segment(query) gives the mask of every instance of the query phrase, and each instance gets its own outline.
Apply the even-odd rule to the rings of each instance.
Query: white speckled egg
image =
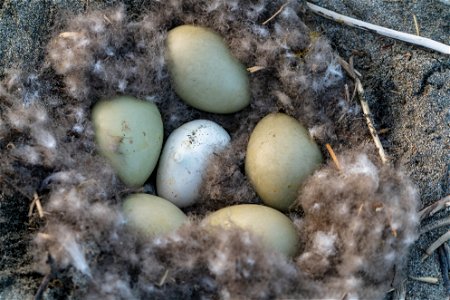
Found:
[[[189,25],[182,25],[169,31],[167,39],[167,56],[168,66],[175,89],[180,98],[190,105],[198,109],[214,113],[231,113],[241,110],[250,103],[250,92],[248,76],[245,68],[237,59],[233,57],[228,47],[219,35],[207,28]]]
[[[92,115],[96,138],[100,153],[106,157],[122,181],[129,186],[140,186],[145,182],[155,168],[162,147],[163,135],[163,123],[158,109],[155,104],[139,100],[135,98],[123,96],[107,101],[103,101],[95,105]]]
[[[122,209],[128,226],[149,237],[166,234],[175,230],[187,221],[187,217],[180,209],[170,202],[160,197],[147,194],[140,193],[128,196],[124,202]]]
[[[254,204],[243,204],[226,207],[212,213],[205,218],[202,223],[208,226],[220,226],[224,228],[229,228],[235,226],[251,232],[262,239],[263,244],[288,256],[293,256],[297,250],[299,240],[297,232],[291,220],[286,216],[280,212],[272,208],[266,206]]]
[[[265,204],[280,210],[286,211],[296,198],[298,190],[302,182],[318,168],[322,161],[322,156],[318,146],[309,135],[307,130],[295,119],[283,113],[276,113],[268,115],[258,122],[251,135],[248,143],[246,156],[245,167],[246,173],[252,185]]]
[[[172,132],[168,138],[164,146],[157,171],[156,184],[158,195],[172,202],[179,207],[183,207],[191,205],[198,199],[204,171],[207,166],[209,158],[216,152],[221,151],[230,141],[230,136],[220,125],[208,120],[194,120],[183,125]]]

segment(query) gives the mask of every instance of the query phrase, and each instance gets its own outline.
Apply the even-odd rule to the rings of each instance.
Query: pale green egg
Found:
[[[289,218],[280,212],[272,208],[266,206],[254,204],[242,204],[223,208],[210,214],[204,219],[203,224],[210,226],[220,226],[224,228],[229,228],[236,227],[249,231],[261,239],[262,243],[268,247],[288,256],[294,256],[297,250],[299,240],[297,232],[293,224]]]
[[[183,25],[169,31],[166,44],[168,68],[177,94],[188,104],[200,110],[215,113],[231,113],[239,111],[248,105],[250,101],[249,81],[246,69],[232,54],[223,40],[217,33],[203,27],[188,25]]]
[[[267,114],[256,126],[251,134],[247,148],[245,167],[246,173],[252,185],[265,204],[280,210],[286,211],[296,198],[298,190],[303,181],[319,167],[322,161],[322,156],[318,146],[310,137],[307,130],[295,119],[283,113]]]
[[[93,110],[92,116],[98,148],[101,154],[106,157],[122,181],[129,186],[140,186],[146,181],[154,169],[158,160],[161,151],[163,138],[163,125],[160,113],[155,104],[143,101],[130,97],[123,96],[107,101],[103,101],[97,104]]]
[[[125,217],[127,226],[137,231],[146,236],[151,237],[167,234],[175,230],[187,221],[187,217],[180,209],[170,202],[160,197],[152,195],[139,193],[141,194],[133,194],[127,197],[123,204],[123,213]]]

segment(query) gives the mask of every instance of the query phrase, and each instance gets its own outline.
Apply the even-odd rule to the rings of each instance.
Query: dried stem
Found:
[[[389,37],[413,44],[425,47],[445,54],[450,55],[450,46],[433,40],[431,39],[390,29],[352,18],[323,8],[308,2],[306,2],[309,9],[313,12],[326,18],[345,24],[349,26],[371,31],[381,35]]]
[[[413,20],[415,27],[416,31],[416,35],[419,36],[420,36],[420,29],[417,18],[415,14],[413,14]]]
[[[445,246],[445,244],[438,248],[439,263],[440,265],[443,282],[444,287],[447,291],[447,295],[450,295],[450,281],[449,276],[450,264],[449,257],[448,259],[449,253],[446,251],[448,250]]]
[[[438,278],[434,277],[417,277],[409,276],[410,279],[413,280],[426,283],[433,284],[438,284],[439,282]]]
[[[362,109],[363,110],[367,125],[374,141],[376,148],[378,149],[379,155],[383,164],[387,163],[387,158],[377,132],[375,128],[371,119],[371,114],[369,106],[367,102],[364,97],[364,90],[360,80],[356,77],[355,82],[355,83]]]
[[[283,11],[283,9],[289,4],[289,0],[288,2],[284,3],[277,12],[276,12],[268,19],[262,23],[262,25],[266,25],[268,23],[272,20]]]
[[[447,207],[450,207],[450,195],[449,195],[436,202],[428,206],[423,209],[418,213],[421,221],[422,220],[426,218],[434,215],[434,214]]]
[[[327,150],[329,153],[333,161],[336,166],[336,167],[340,172],[341,168],[341,167],[336,155],[330,144],[327,143],[325,146],[326,146]]]
[[[437,221],[436,222],[431,224],[427,226],[422,227],[420,231],[420,234],[423,234],[435,229],[443,226],[450,225],[450,217],[448,217]]]
[[[433,252],[450,239],[450,230],[441,236],[426,249],[425,253],[422,258],[422,262],[423,261],[430,256]]]
[[[343,59],[339,57],[339,62],[340,64],[348,74],[355,82],[355,87],[358,97],[360,101],[361,105],[369,130],[374,141],[375,145],[378,150],[380,158],[384,165],[388,160],[376,130],[371,119],[371,114],[369,106],[364,96],[364,90],[361,82],[358,76],[362,76],[354,68],[352,63],[348,63]]]
[[[261,70],[265,69],[267,67],[259,66],[255,66],[247,68],[247,71],[250,73],[254,73]]]

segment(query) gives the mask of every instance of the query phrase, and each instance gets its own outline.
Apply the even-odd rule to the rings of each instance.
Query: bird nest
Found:
[[[414,186],[404,174],[380,158],[379,151],[374,145],[359,102],[345,91],[355,87],[354,73],[347,77],[341,66],[353,70],[335,54],[326,39],[308,29],[302,21],[303,5],[297,2],[267,1],[184,1],[152,1],[137,15],[130,15],[123,6],[76,16],[67,16],[57,23],[47,49],[46,64],[35,75],[12,71],[0,85],[2,143],[6,145],[0,162],[5,184],[4,193],[12,195],[19,190],[27,196],[36,192],[33,204],[41,214],[32,220],[39,230],[33,242],[36,267],[45,277],[37,294],[50,293],[49,278],[62,277],[76,287],[70,291],[77,298],[125,298],[180,299],[205,297],[231,299],[244,297],[261,299],[286,298],[382,298],[392,284],[402,280],[404,263],[410,246],[416,239],[419,216],[417,212],[418,198]],[[185,209],[190,221],[171,235],[145,238],[124,228],[120,207],[124,197],[133,192],[154,193],[154,176],[141,188],[128,188],[120,182],[106,161],[97,153],[90,115],[92,106],[97,102],[119,95],[130,95],[157,104],[163,118],[165,137],[185,122],[200,118],[214,120],[231,134],[231,144],[210,161],[202,183],[200,199],[196,204]],[[260,119],[271,112],[284,112],[300,121],[320,146],[326,162],[301,185],[296,202],[286,214],[294,223],[301,242],[296,255],[291,259],[261,247],[258,238],[243,230],[219,230],[212,233],[199,226],[199,220],[210,212],[233,204],[262,203],[244,173],[245,150],[251,131]],[[182,24],[195,24],[211,28],[222,36],[236,58],[249,68],[251,105],[236,114],[220,115],[199,111],[184,104],[174,92],[165,61],[165,40],[169,29]]]

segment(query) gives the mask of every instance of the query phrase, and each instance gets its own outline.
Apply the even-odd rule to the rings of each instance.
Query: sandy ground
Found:
[[[305,22],[309,27],[328,37],[336,51],[346,60],[353,56],[355,68],[363,74],[362,80],[377,129],[384,129],[381,138],[384,147],[394,164],[408,173],[418,187],[423,207],[449,194],[450,157],[449,153],[450,137],[450,57],[428,50],[357,29],[348,27],[308,13]],[[43,47],[57,13],[64,9],[77,12],[110,4],[115,1],[108,1],[104,4],[86,0],[23,1],[0,0],[0,75],[6,68],[15,67],[32,70],[41,64],[44,54]],[[36,229],[28,223],[28,200],[18,195],[13,199],[4,197],[0,193],[0,299],[23,299],[32,298],[42,278],[40,274],[34,272],[28,247],[28,243]],[[352,0],[328,0],[312,2],[343,14],[405,32],[416,33],[413,16],[417,18],[421,35],[445,43],[450,44],[450,6],[441,1],[433,0],[416,1]],[[421,236],[414,246],[408,259],[408,271],[411,276],[432,276],[440,279],[440,284],[432,285],[410,280],[406,281],[406,299],[446,299],[436,255],[421,263],[420,258],[431,242],[448,229],[444,227]],[[448,214],[448,210],[426,221],[424,225],[431,223]],[[142,1],[136,1],[131,6],[137,9]],[[68,295],[74,287],[66,287]]]

